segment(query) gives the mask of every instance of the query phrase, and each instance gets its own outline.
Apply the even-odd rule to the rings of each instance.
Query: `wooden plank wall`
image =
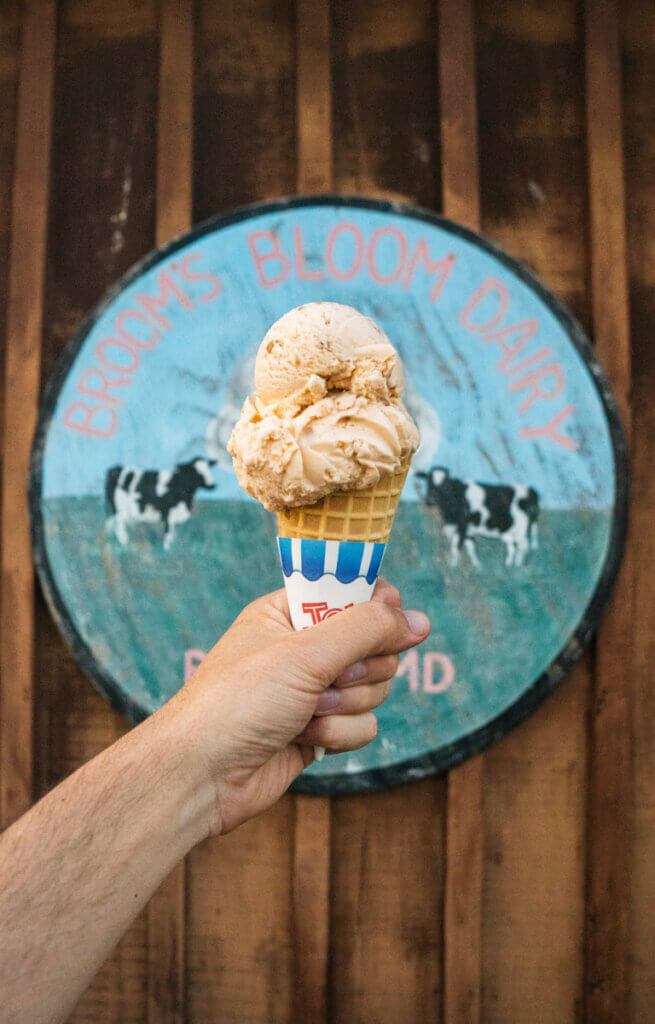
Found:
[[[651,678],[655,649],[651,569],[655,555],[655,429],[652,327],[655,309],[655,14],[650,0],[469,0],[224,0],[10,0],[0,6],[0,301],[6,348],[0,367],[3,408],[3,548],[0,719],[0,807],[3,822],[123,732],[127,724],[92,690],[64,646],[37,591],[34,597],[27,553],[24,490],[26,440],[40,389],[80,320],[119,275],[154,246],[196,221],[239,204],[295,192],[337,191],[408,199],[475,225],[532,268],[592,332],[615,385],[634,451],[633,535],[639,538],[639,558],[627,561],[614,605],[596,645],[542,710],[480,758],[452,775],[369,796],[320,801],[287,797],[268,815],[193,851],[126,935],[72,1016],[75,1024],[329,1022],[640,1023],[653,1018],[655,1000],[655,699]]]

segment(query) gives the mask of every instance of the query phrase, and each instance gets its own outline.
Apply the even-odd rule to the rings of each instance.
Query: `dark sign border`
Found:
[[[112,706],[136,723],[147,717],[147,713],[125,693],[99,665],[92,651],[81,637],[60,594],[47,554],[42,513],[42,466],[46,436],[66,377],[86,338],[109,304],[133,281],[193,241],[224,227],[256,217],[296,208],[331,206],[359,208],[433,224],[471,243],[499,261],[520,279],[555,316],[586,366],[607,418],[614,459],[616,499],[606,560],[593,593],[572,636],[547,669],[505,711],[481,727],[440,750],[395,765],[324,777],[303,774],[292,787],[298,792],[325,795],[371,791],[444,772],[490,745],[527,717],[553,691],[584,650],[598,624],[616,578],[624,549],[628,523],[629,475],[627,446],[611,386],[595,357],[589,341],[574,317],[528,270],[497,247],[466,228],[432,212],[408,204],[336,195],[311,197],[296,197],[251,205],[208,220],[149,255],[129,270],[108,292],[83,323],[60,358],[46,388],[32,445],[29,480],[30,524],[35,563],[47,603],[60,630],[83,670]]]

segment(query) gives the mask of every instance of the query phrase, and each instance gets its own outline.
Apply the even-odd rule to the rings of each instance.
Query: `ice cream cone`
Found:
[[[278,514],[280,552],[292,619],[295,629],[301,629],[321,621],[350,605],[368,601],[371,597],[402,490],[409,470],[411,458],[401,464],[397,470],[368,489],[333,493],[311,506],[288,508]],[[315,747],[315,758],[320,761],[325,753],[324,747]]]
[[[400,465],[396,472],[383,478],[375,485],[366,489],[332,493],[313,505],[288,508],[278,513],[279,537],[326,540],[372,542],[385,544],[388,540],[399,500],[411,464],[411,458]]]
[[[404,378],[398,354],[380,326],[352,307],[332,302],[313,302],[292,309],[271,326],[260,344],[255,364],[255,394],[247,398],[228,443],[238,481],[248,493],[278,515],[278,545],[292,625],[299,631],[371,598],[413,452],[420,445],[418,430],[402,401]],[[362,488],[363,482],[378,475],[378,484]],[[325,752],[317,747],[317,760]]]

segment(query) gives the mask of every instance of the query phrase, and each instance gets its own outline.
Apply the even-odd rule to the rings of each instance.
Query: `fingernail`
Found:
[[[429,618],[423,612],[416,610],[408,610],[402,609],[402,613],[406,619],[412,632],[418,635],[427,634],[430,630],[431,626]]]
[[[338,684],[342,684],[354,682],[365,677],[367,670],[365,663],[360,661],[353,664],[346,668],[338,677],[335,682]]]
[[[318,698],[314,714],[319,715],[326,714],[332,711],[339,706],[342,700],[342,693],[331,687],[322,692]]]

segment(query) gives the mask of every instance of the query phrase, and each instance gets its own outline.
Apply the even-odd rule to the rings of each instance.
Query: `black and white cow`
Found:
[[[200,488],[212,490],[215,486],[210,467],[215,464],[213,460],[197,457],[189,462],[177,464],[174,469],[154,470],[144,470],[130,466],[115,466],[106,471],[105,490],[107,510],[107,529],[114,532],[122,546],[128,543],[127,524],[141,522],[164,523],[164,549],[168,550],[172,543],[176,526],[190,518],[196,491]]]
[[[536,549],[538,545],[539,496],[534,488],[520,484],[491,484],[457,479],[444,467],[435,467],[428,472],[417,472],[417,476],[427,482],[425,504],[438,507],[443,521],[443,531],[450,543],[450,558],[452,566],[458,563],[461,551],[464,547],[474,567],[479,567],[474,538],[480,536],[499,539],[506,545],[506,566],[522,564],[529,549]]]

